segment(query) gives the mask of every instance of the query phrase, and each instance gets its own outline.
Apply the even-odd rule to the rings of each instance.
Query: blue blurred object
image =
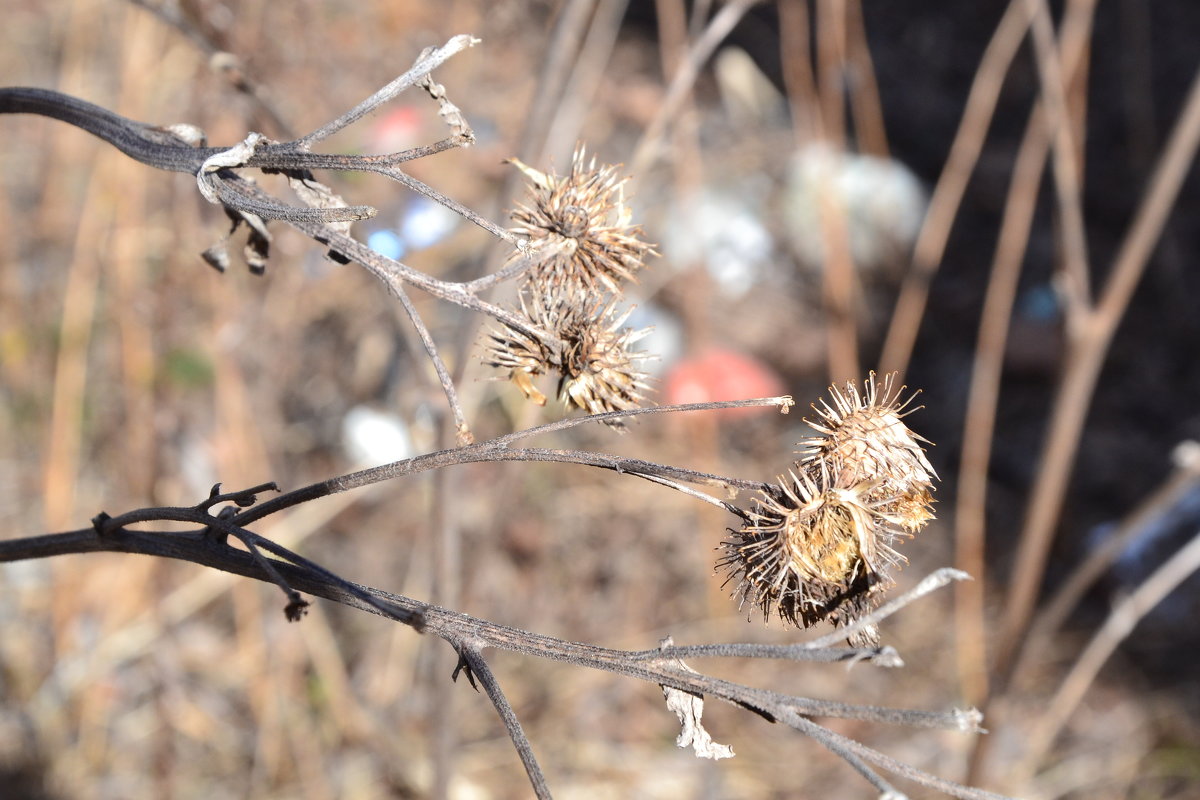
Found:
[[[406,251],[403,241],[396,231],[388,229],[380,229],[369,234],[367,244],[374,251],[388,258],[398,260],[403,257]]]
[[[1039,322],[1049,322],[1059,319],[1060,305],[1058,295],[1050,285],[1043,284],[1031,288],[1022,293],[1017,303],[1017,309],[1020,314],[1032,320]]]
[[[1131,538],[1111,568],[1113,576],[1125,590],[1131,590],[1140,584],[1174,552],[1194,536],[1200,527],[1200,487],[1194,487],[1173,503],[1146,521]],[[1180,622],[1191,619],[1197,588],[1195,575],[1184,586],[1192,588],[1181,587],[1163,600],[1151,614],[1169,621]],[[1120,523],[1113,521],[1095,526],[1088,534],[1088,545],[1090,549],[1096,548],[1120,529]]]
[[[369,234],[367,244],[373,250],[389,258],[399,260],[408,253],[422,250],[432,246],[446,238],[459,224],[460,218],[456,213],[440,204],[423,197],[419,197],[410,202],[401,214],[396,229],[379,229]]]

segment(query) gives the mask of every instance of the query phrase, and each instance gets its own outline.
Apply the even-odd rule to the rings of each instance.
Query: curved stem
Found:
[[[547,799],[551,797],[544,775],[520,723],[489,666],[477,648],[469,645],[463,645],[458,649],[461,657],[466,663],[471,675],[479,680],[500,717],[521,760],[536,796]]]

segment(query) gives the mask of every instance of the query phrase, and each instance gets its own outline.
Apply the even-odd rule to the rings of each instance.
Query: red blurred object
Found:
[[[398,152],[415,146],[420,141],[421,115],[416,108],[402,106],[391,110],[376,120],[370,129],[369,136],[370,141],[369,146],[372,152],[381,154]]]
[[[775,371],[754,357],[728,349],[712,348],[678,362],[669,372],[665,380],[664,401],[669,404],[693,403],[771,397],[784,394],[783,381]],[[717,412],[727,417],[742,417],[774,409],[770,407],[747,407],[721,410]]]

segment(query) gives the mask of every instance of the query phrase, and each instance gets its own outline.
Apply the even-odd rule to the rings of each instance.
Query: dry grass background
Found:
[[[280,227],[266,277],[210,270],[197,255],[224,232],[224,217],[198,197],[191,178],[148,170],[80,131],[39,117],[4,116],[0,138],[0,521],[6,538],[78,527],[99,511],[196,502],[216,480],[232,489],[273,479],[287,489],[354,468],[340,441],[345,413],[364,403],[407,418],[418,450],[435,448],[444,400],[402,313],[364,271],[323,263],[319,248]],[[374,617],[317,602],[302,624],[286,624],[275,589],[184,564],[103,554],[7,565],[0,573],[0,753],[9,797],[425,797],[438,793],[437,750],[453,735],[449,797],[527,797],[525,777],[490,704],[464,684],[445,689],[452,662],[443,643]],[[648,648],[669,633],[677,643],[796,640],[796,632],[745,621],[712,574],[713,551],[731,520],[676,493],[618,476],[537,465],[479,465],[318,501],[274,518],[259,530],[352,580],[418,598],[432,598],[441,529],[452,525],[461,541],[458,610],[532,631],[610,646]],[[499,222],[512,178],[502,159],[518,154],[557,10],[552,2],[185,2],[298,133],[316,128],[404,70],[421,49],[466,31],[484,40],[436,73],[481,136],[478,146],[413,163],[412,174]],[[707,728],[739,755],[713,765],[673,746],[677,730],[655,687],[500,653],[493,662],[559,797],[870,797],[868,786],[815,744],[743,712],[709,704]],[[55,87],[145,122],[195,122],[214,144],[239,142],[249,128],[279,137],[257,104],[234,91],[195,44],[136,5],[98,0],[6,1],[0,63],[4,84]],[[1119,661],[1089,692],[1053,762],[1032,784],[1002,787],[1036,796],[1187,798],[1199,785],[1200,736],[1176,693],[1159,692]],[[758,354],[785,375],[802,409],[826,383],[821,286],[789,265],[741,298],[726,302],[702,268],[674,262],[665,249],[640,295],[676,310],[691,341],[728,342]],[[716,662],[711,669],[742,682],[805,695],[922,709],[960,704],[949,592],[901,614],[884,633],[910,665],[904,670]],[[558,442],[763,480],[783,468],[802,433],[793,417],[654,419],[624,435],[576,429]],[[691,187],[777,172],[787,123],[749,128],[719,104],[708,75],[673,144],[698,157],[638,173],[635,200],[652,240],[662,241],[665,209]],[[655,39],[633,28],[618,38],[591,102],[561,120],[542,156],[563,167],[577,137],[604,160],[627,163],[666,95]],[[511,387],[489,382],[473,351],[478,321],[417,298],[452,368],[468,359],[460,387],[480,438],[538,421]],[[830,726],[938,774],[960,778],[972,743],[966,737],[834,721]],[[465,230],[410,262],[436,275],[461,275],[504,257],[479,232]],[[954,559],[945,493],[939,521],[908,547],[904,584]],[[1078,650],[1082,633],[1063,636],[1043,661],[1023,714],[1034,714]],[[404,203],[395,185],[355,176],[332,181],[347,198],[395,215]],[[414,97],[423,142],[442,136],[432,103]],[[367,149],[369,119],[330,145]],[[999,775],[1021,731],[997,730]],[[955,469],[954,442],[930,455],[944,476]],[[931,390],[914,429],[947,401]],[[882,324],[861,321],[875,342]]]

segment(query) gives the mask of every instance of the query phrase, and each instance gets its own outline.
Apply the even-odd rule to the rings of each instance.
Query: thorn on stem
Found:
[[[479,689],[476,683],[473,671],[466,657],[464,650],[455,647],[459,657],[451,676],[452,682],[456,682],[460,673],[465,674],[471,687],[478,693]]]

